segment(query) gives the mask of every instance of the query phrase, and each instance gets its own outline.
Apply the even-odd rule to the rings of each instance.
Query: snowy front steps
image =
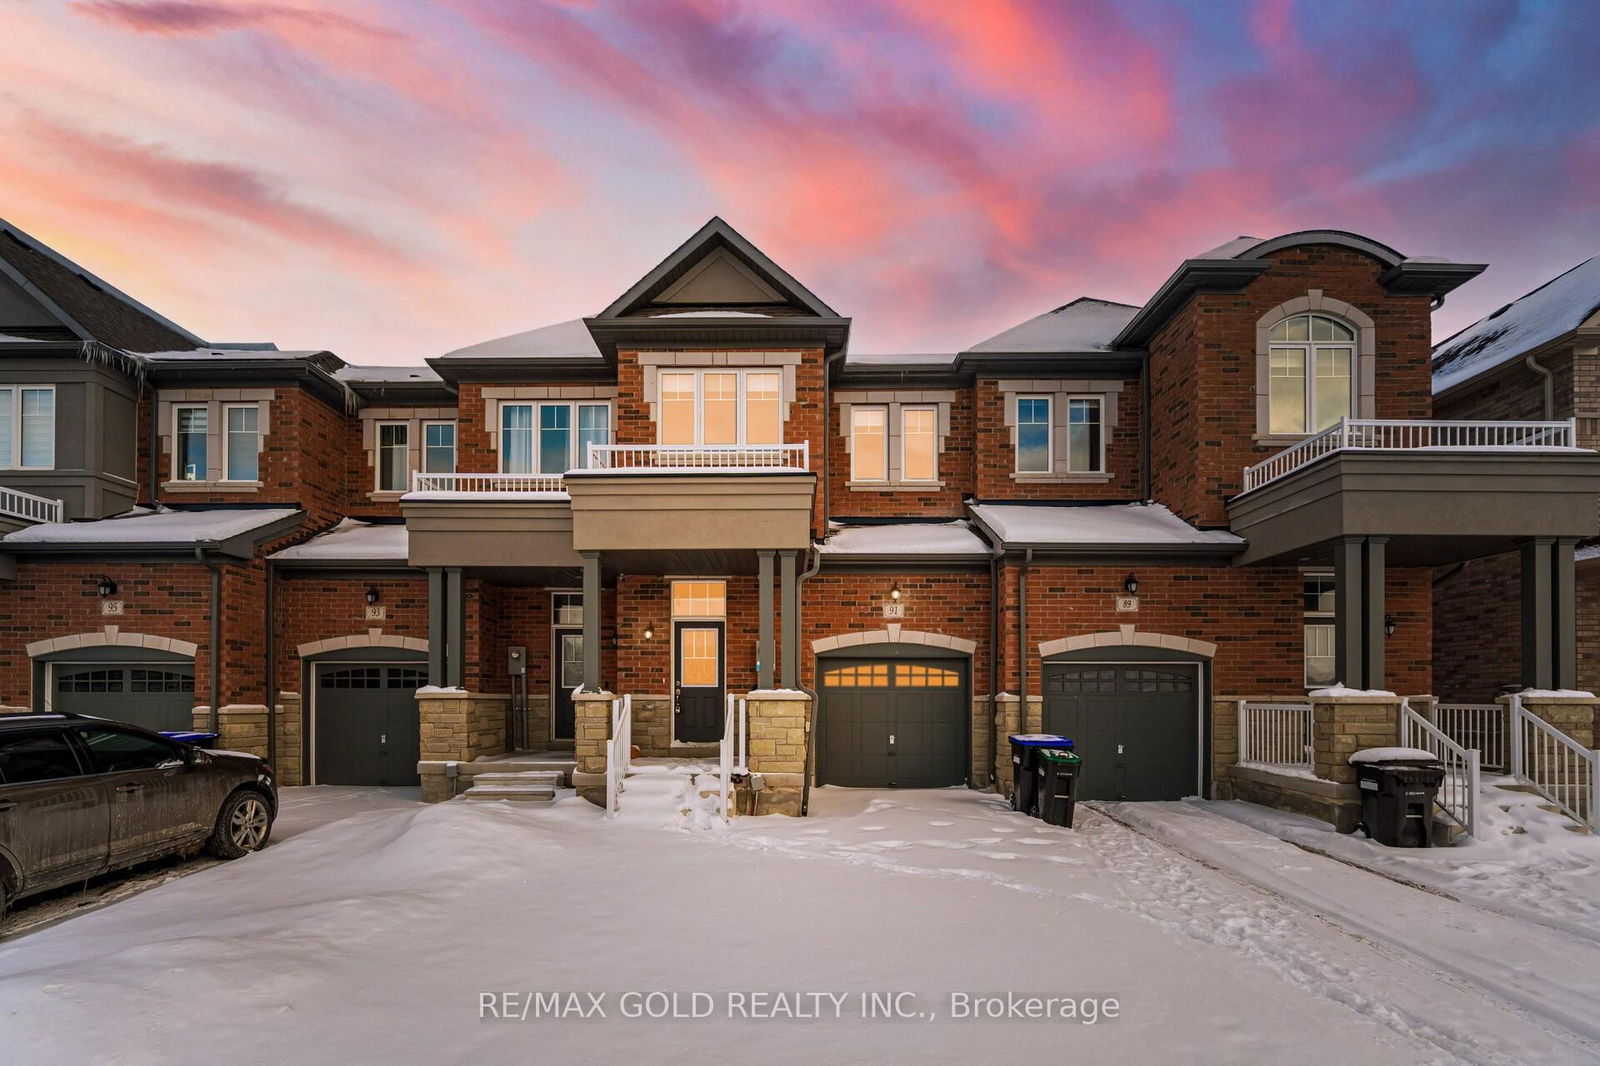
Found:
[[[471,801],[504,800],[519,802],[550,802],[554,800],[561,776],[558,771],[544,770],[481,773],[475,776],[473,785],[463,793],[465,799]]]
[[[1593,835],[1588,826],[1574,820],[1558,806],[1552,803],[1536,803],[1532,805],[1539,810],[1553,814],[1563,820],[1562,829],[1577,835]],[[1538,789],[1530,784],[1518,783],[1497,783],[1494,787],[1503,791],[1543,798]],[[1504,813],[1511,813],[1512,807],[1508,804],[1500,804],[1499,809]],[[1519,833],[1524,831],[1520,825],[1512,828],[1512,833]]]
[[[722,822],[720,798],[720,774],[717,768],[673,760],[659,760],[656,764],[631,765],[618,800],[618,817],[676,828],[705,828]]]

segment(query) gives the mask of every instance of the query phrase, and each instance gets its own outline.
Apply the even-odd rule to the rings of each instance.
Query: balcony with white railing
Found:
[[[544,496],[563,493],[565,489],[562,475],[497,473],[425,473],[417,472],[412,475],[411,494],[442,494],[476,496],[490,494],[494,495],[529,494]]]
[[[767,473],[804,472],[810,468],[809,443],[802,442],[797,444],[745,445],[631,445],[627,444],[591,445],[588,451],[587,470],[635,473],[666,472],[690,473],[749,472]]]
[[[51,523],[64,521],[64,501],[50,499],[10,487],[0,486],[0,520],[11,519],[29,523]]]
[[[1576,420],[1555,421],[1428,421],[1352,419],[1347,418],[1244,470],[1244,493],[1267,485],[1332,454],[1351,451],[1450,452],[1459,453],[1496,452],[1528,453],[1576,449]]]

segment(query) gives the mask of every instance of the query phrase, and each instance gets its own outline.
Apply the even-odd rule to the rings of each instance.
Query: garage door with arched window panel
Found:
[[[965,783],[969,713],[966,678],[967,662],[962,659],[823,659],[819,665],[820,726],[819,779],[822,783],[855,787],[929,788]]]
[[[313,781],[317,784],[358,785],[414,785],[419,782],[420,730],[416,690],[428,682],[425,664],[333,663],[317,664],[313,733]]]
[[[1043,724],[1045,731],[1071,737],[1082,760],[1078,792],[1079,799],[1136,800],[1172,800],[1199,793],[1200,705],[1199,665],[1186,663],[1115,664],[1078,662],[1069,664],[1045,663],[1043,678]]]

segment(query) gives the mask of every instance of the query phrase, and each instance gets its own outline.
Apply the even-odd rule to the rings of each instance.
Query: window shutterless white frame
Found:
[[[585,409],[603,409],[606,413],[605,440],[592,440],[587,443],[610,443],[614,433],[614,407],[609,401],[556,401],[501,402],[499,406],[499,442],[497,462],[499,473],[535,474],[539,470],[542,447],[543,410],[547,408],[564,408],[568,410],[567,433],[567,469],[587,467],[587,447],[582,441],[585,431],[582,420]],[[507,467],[508,440],[512,432],[527,435],[528,470],[512,470]],[[511,429],[506,424],[507,412],[525,409],[528,413],[528,426]]]
[[[1016,441],[1014,462],[1016,472],[1022,474],[1049,474],[1054,472],[1055,438],[1054,411],[1055,396],[1051,394],[1018,394],[1016,398]],[[1046,435],[1044,453],[1045,465],[1041,468],[1026,468],[1023,464],[1022,429],[1023,425],[1022,404],[1034,401],[1043,402],[1045,417],[1043,423]],[[1038,422],[1029,422],[1028,425],[1038,425]]]
[[[4,416],[4,424],[0,426],[5,439],[0,439],[0,469],[53,469],[55,464],[57,412],[55,386],[17,383],[0,385],[0,416]],[[29,428],[39,421],[44,421],[43,450],[46,454],[30,454],[27,445]],[[48,396],[47,411],[28,411],[31,397],[35,403],[40,396]]]
[[[259,462],[260,451],[259,406],[253,403],[223,404],[221,410],[222,476],[223,481],[242,482],[254,482],[259,480],[260,473]],[[251,439],[251,462],[253,467],[248,476],[233,477],[234,440],[233,412],[250,412],[254,419],[252,428],[248,431]],[[247,431],[240,430],[241,435]]]
[[[936,405],[915,404],[900,406],[900,480],[909,483],[934,482],[938,480],[939,449],[938,444],[938,409]],[[908,445],[912,435],[908,428],[908,414],[926,415],[928,422],[927,437],[930,468],[924,476],[917,476],[912,473]]]
[[[785,421],[783,417],[783,377],[780,371],[765,369],[745,369],[714,367],[662,370],[657,373],[656,428],[658,444],[706,445],[705,428],[705,376],[732,376],[736,383],[735,404],[735,446],[783,444]],[[748,382],[753,377],[774,379],[777,411],[776,416],[778,441],[749,441]],[[692,388],[693,416],[693,441],[669,441],[665,439],[668,381],[676,383],[688,382]]]
[[[374,441],[374,489],[380,492],[402,492],[408,488],[411,470],[409,422],[402,420],[384,420],[375,422],[373,427]],[[385,473],[389,468],[388,455],[398,449],[402,460],[397,470],[397,484],[385,485]],[[398,444],[391,442],[386,444],[384,440],[385,430],[398,430],[400,438]]]
[[[1072,474],[1105,473],[1107,468],[1106,457],[1107,439],[1104,397],[1093,394],[1066,395],[1068,441],[1067,472]],[[1072,413],[1076,404],[1092,404],[1095,414],[1093,423],[1097,428],[1098,445],[1092,458],[1092,466],[1081,465],[1077,449],[1073,446],[1072,427],[1079,424],[1072,421]]]
[[[888,481],[889,467],[889,438],[888,407],[879,405],[855,405],[850,408],[851,424],[850,428],[851,460],[850,476],[852,482],[872,483]],[[881,474],[870,476],[862,472],[863,460],[869,453],[876,456],[880,464]],[[876,428],[878,435],[877,443],[869,446],[863,443],[863,429]]]
[[[1268,335],[1269,383],[1267,432],[1286,435],[1316,433],[1328,426],[1319,424],[1319,378],[1342,380],[1347,394],[1343,416],[1354,417],[1359,389],[1357,383],[1360,353],[1355,325],[1328,314],[1303,313],[1290,316],[1272,326]],[[1277,382],[1285,382],[1282,388],[1298,377],[1300,389],[1300,426],[1295,428],[1272,423],[1272,400],[1276,394],[1272,390]],[[1344,373],[1340,375],[1322,374],[1320,368],[1324,354],[1342,356],[1345,362]],[[1299,375],[1278,367],[1278,355],[1301,360]],[[1304,331],[1305,337],[1290,336]],[[1294,327],[1303,322],[1303,331]]]
[[[209,480],[210,448],[210,423],[209,404],[199,403],[195,404],[175,404],[172,408],[172,425],[171,429],[172,451],[171,481],[205,482]],[[185,437],[198,435],[203,442],[205,468],[197,469],[193,477],[186,476],[183,462]],[[184,413],[199,411],[203,417],[198,433],[186,432],[184,428]]]
[[[1335,677],[1334,622],[1337,606],[1336,599],[1328,609],[1323,609],[1320,601],[1316,608],[1304,608],[1303,641],[1303,685],[1307,688],[1320,687],[1331,682],[1321,679],[1314,680],[1310,675],[1313,660],[1327,663],[1327,676],[1335,683],[1342,679]],[[1328,588],[1334,580],[1333,574],[1325,572],[1304,572],[1301,576],[1301,593],[1302,605],[1311,592],[1312,583],[1317,583],[1319,601],[1325,598],[1333,599],[1333,592]],[[1317,647],[1314,654],[1313,647],[1315,641]]]
[[[458,462],[457,423],[452,420],[425,420],[420,423],[422,438],[419,458],[422,473],[454,473]],[[447,469],[435,469],[430,463],[430,452],[442,450],[447,446],[442,443],[436,444],[432,442],[430,429],[448,429],[450,462]]]

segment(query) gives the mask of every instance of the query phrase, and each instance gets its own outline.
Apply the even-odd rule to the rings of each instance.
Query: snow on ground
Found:
[[[1027,1056],[1090,1062],[1593,1062],[1597,1047],[1463,979],[1349,932],[1290,899],[1198,862],[1091,809],[1070,832],[1013,814],[997,798],[960,789],[906,793],[818,789],[811,819],[757,818],[697,831],[662,829],[663,816],[685,802],[683,778],[630,782],[622,817],[608,819],[576,797],[545,808],[496,803],[422,805],[374,790],[288,789],[277,843],[260,854],[213,867],[0,947],[0,1043],[7,1063],[186,1063],[290,1061],[668,1061],[720,1052],[780,1063],[1013,1061]],[[1116,997],[1121,1015],[1089,1025],[1058,1020],[951,1018],[950,995]],[[481,1019],[481,992],[606,992],[607,1019]],[[840,1018],[729,1018],[729,992],[848,992]],[[621,1017],[623,991],[710,992],[717,1009],[703,1020]],[[864,991],[916,993],[917,1018],[863,1018],[854,996]],[[1292,848],[1296,861],[1330,863],[1379,885],[1400,886]]]

